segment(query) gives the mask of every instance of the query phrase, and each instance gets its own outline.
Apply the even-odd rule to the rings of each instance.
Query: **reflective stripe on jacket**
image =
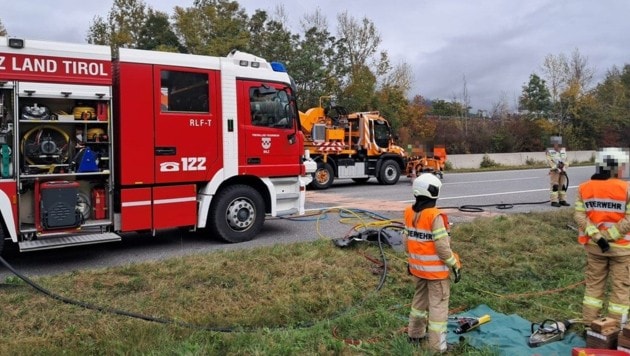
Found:
[[[578,189],[582,201],[577,201],[575,207],[576,211],[582,211],[595,226],[600,231],[605,230],[621,220],[626,216],[628,207],[626,203],[628,195],[628,183],[618,179],[611,178],[606,180],[591,180],[580,185]],[[611,243],[623,246],[630,244],[630,234],[626,234],[621,238]],[[590,237],[585,232],[580,229],[579,231],[578,242],[584,245],[590,241]]]
[[[565,148],[560,148],[560,151],[557,151],[553,148],[548,148],[546,152],[546,158],[552,170],[557,168],[558,163],[563,162],[567,167],[567,154]]]
[[[420,214],[415,213],[410,206],[405,210],[404,219],[408,235],[407,240],[407,248],[409,256],[408,260],[411,273],[420,278],[435,280],[440,279],[447,279],[449,276],[449,267],[439,257],[435,245],[435,241],[441,238],[448,238],[448,218],[436,208],[429,208],[422,210]],[[444,221],[444,227],[433,231],[433,222],[439,215]]]

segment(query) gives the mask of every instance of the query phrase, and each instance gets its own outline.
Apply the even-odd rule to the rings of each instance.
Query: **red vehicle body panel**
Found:
[[[62,83],[104,85],[111,85],[112,79],[112,62],[94,59],[86,59],[68,58],[37,55],[25,55],[19,54],[7,53],[0,55],[0,79]]]
[[[196,223],[197,206],[196,201],[196,191],[194,183],[186,185],[168,186],[157,187],[153,188],[153,228],[158,229],[185,226],[194,226]]]
[[[121,199],[121,231],[128,231],[147,230],[151,228],[152,224],[152,214],[151,203],[152,199],[150,187],[144,188],[122,189],[120,193]]]
[[[194,73],[207,76],[207,85],[208,89],[205,93],[209,108],[208,112],[189,112],[167,111],[161,109],[161,91],[153,89],[154,94],[155,128],[154,170],[156,183],[196,182],[209,180],[222,166],[222,147],[221,132],[222,128],[220,100],[221,96],[219,72],[215,71],[186,69],[186,73]],[[154,65],[153,83],[160,83],[162,71],[178,71],[177,67],[170,67]]]
[[[115,88],[114,97],[118,100],[114,100],[114,110],[118,119],[114,122],[116,135],[116,147],[126,147],[116,151],[116,158],[119,163],[119,168],[117,172],[119,184],[124,185],[153,184],[155,179],[153,170],[154,166],[154,137],[153,114],[150,108],[154,107],[152,91],[152,65],[143,64],[131,64],[127,63],[118,65],[115,81],[119,84]]]
[[[239,173],[260,176],[296,176],[301,174],[302,166],[297,162],[293,162],[293,158],[299,157],[303,146],[299,143],[295,127],[282,129],[253,125],[250,107],[250,88],[261,86],[262,82],[250,81],[238,81],[237,86],[238,100],[245,104],[237,106],[240,119],[239,124]],[[276,88],[280,90],[285,89],[283,85],[277,85]],[[264,82],[268,85],[273,83]]]

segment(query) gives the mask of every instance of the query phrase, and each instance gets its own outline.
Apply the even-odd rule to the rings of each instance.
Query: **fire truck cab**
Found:
[[[0,251],[5,240],[18,244],[21,252],[120,240],[124,232],[153,232],[176,228],[200,229],[228,242],[239,242],[253,239],[263,226],[265,215],[278,216],[304,213],[305,188],[316,165],[305,156],[292,82],[283,65],[235,50],[226,57],[215,57],[120,48],[115,59],[107,46],[37,41],[0,37]]]

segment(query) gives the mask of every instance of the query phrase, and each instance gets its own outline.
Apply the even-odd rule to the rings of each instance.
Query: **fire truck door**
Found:
[[[239,173],[261,176],[294,176],[300,174],[300,163],[299,158],[302,153],[298,142],[296,112],[294,102],[290,100],[291,89],[278,84],[264,83],[252,81],[240,81],[236,84],[238,89],[237,100],[239,119]]]
[[[220,91],[215,87],[219,84],[217,72],[200,70],[196,71],[166,68],[157,66],[154,70],[155,120],[155,182],[160,183],[207,181],[218,169],[222,155],[220,151],[220,141],[221,123],[218,116]]]

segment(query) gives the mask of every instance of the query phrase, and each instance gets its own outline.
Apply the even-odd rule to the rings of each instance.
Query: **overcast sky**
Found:
[[[382,38],[381,50],[387,50],[393,63],[406,62],[412,68],[414,76],[412,95],[418,94],[430,99],[463,99],[464,79],[472,108],[490,110],[498,101],[505,100],[513,109],[524,86],[533,72],[541,74],[541,66],[546,55],[571,54],[576,48],[595,70],[595,81],[601,80],[613,65],[620,67],[630,63],[630,0],[530,0],[524,1],[502,0],[322,0],[318,1],[308,0],[240,0],[239,4],[251,14],[257,8],[273,13],[277,4],[282,4],[290,20],[289,26],[293,32],[299,32],[299,19],[319,7],[328,20],[329,30],[336,35],[336,15],[345,11],[358,20],[366,17],[374,23]],[[85,42],[87,31],[95,16],[106,17],[112,5],[112,0],[91,1],[77,0],[0,0],[0,18],[10,36],[32,39],[74,42]],[[172,14],[174,6],[191,7],[194,0],[143,0],[152,8]]]

